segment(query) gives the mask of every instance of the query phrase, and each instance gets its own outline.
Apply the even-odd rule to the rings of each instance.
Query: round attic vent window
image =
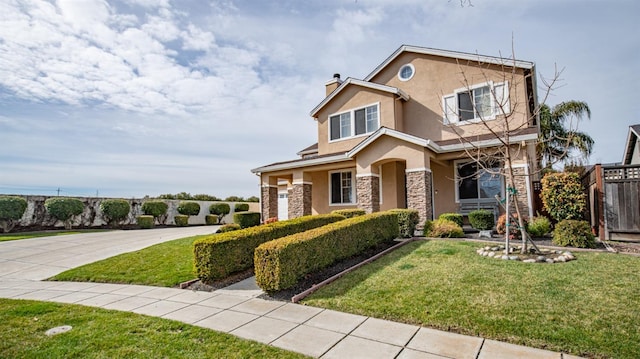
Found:
[[[402,66],[398,72],[398,78],[402,81],[406,81],[410,80],[413,76],[415,72],[415,67],[411,64],[406,64]]]

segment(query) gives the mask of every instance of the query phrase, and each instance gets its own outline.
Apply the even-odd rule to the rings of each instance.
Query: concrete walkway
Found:
[[[73,267],[168,240],[211,232],[213,227],[191,227],[137,231],[122,231],[53,237],[7,242],[0,242],[0,298],[26,299],[78,304],[116,310],[126,311],[171,319],[232,334],[241,337],[319,358],[515,358],[578,358],[570,355],[509,344],[482,338],[462,335],[362,316],[284,302],[262,300],[257,298],[262,293],[252,278],[214,292],[204,292],[147,286],[70,282],[46,282],[41,280]]]

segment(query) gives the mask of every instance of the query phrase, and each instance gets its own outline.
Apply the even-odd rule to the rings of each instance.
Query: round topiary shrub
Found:
[[[183,201],[185,202],[181,202],[177,208],[178,213],[188,216],[194,216],[199,214],[200,210],[200,206],[197,202],[187,201]]]
[[[437,218],[439,219],[443,219],[447,220],[452,221],[462,228],[463,224],[463,217],[461,214],[455,213],[443,213]]]
[[[470,212],[468,216],[470,224],[474,228],[482,231],[487,230],[491,230],[495,223],[494,215],[491,211],[485,210],[477,210]]]
[[[532,218],[527,227],[527,231],[531,236],[536,237],[541,237],[551,232],[551,223],[549,219],[543,216],[538,216],[533,218]]]
[[[117,226],[122,220],[126,219],[129,213],[131,208],[130,204],[127,200],[121,199],[107,199],[102,201],[100,205],[100,209],[102,212],[104,218],[110,226]]]
[[[154,217],[151,215],[141,215],[137,217],[137,222],[140,228],[145,229],[149,229],[154,227]]]
[[[586,196],[578,174],[571,172],[566,172],[562,173],[550,173],[544,176],[541,181],[542,186],[541,197],[544,206],[548,213],[557,221],[561,221],[567,219],[582,219],[586,208]]]
[[[260,224],[260,218],[261,214],[258,212],[241,212],[233,214],[234,223],[238,224],[241,228],[246,228],[256,226]]]
[[[341,215],[347,218],[353,218],[351,217],[361,216],[366,214],[365,210],[361,209],[342,209],[340,210],[334,210],[330,213],[332,214],[336,214]]]
[[[509,222],[510,230],[511,235],[520,236],[520,231],[518,227],[519,225],[517,221],[518,217],[516,213],[512,213],[512,217]],[[498,219],[496,226],[496,232],[499,234],[506,234],[506,214],[502,214]],[[527,226],[527,221],[525,218],[524,223],[525,229]]]
[[[188,226],[188,221],[189,217],[188,215],[178,214],[179,215],[175,215],[174,218],[175,225],[179,227],[183,227]]]
[[[592,233],[589,223],[583,220],[563,220],[558,223],[553,233],[553,237],[552,242],[557,245],[562,246],[570,246],[580,248],[596,248],[595,236]]]
[[[234,231],[239,230],[241,229],[240,225],[233,223],[231,224],[226,224],[219,228],[216,232],[217,233],[222,233]]]
[[[460,238],[464,237],[464,233],[462,228],[455,222],[444,218],[440,218],[432,222],[432,228],[429,233],[429,237],[444,238]]]
[[[248,211],[249,209],[249,204],[247,203],[236,203],[234,207],[234,212],[241,212]]]
[[[157,220],[159,224],[165,224],[167,218],[168,204],[163,201],[154,200],[152,201],[147,201],[143,203],[142,207],[142,211],[145,215],[149,215],[153,216],[154,220]]]
[[[27,202],[24,198],[15,196],[0,196],[0,227],[2,227],[4,233],[11,231],[20,220],[26,210],[27,206]]]
[[[70,230],[72,227],[73,217],[81,214],[84,210],[84,205],[79,199],[73,198],[56,197],[54,198],[50,198],[45,201],[45,207],[47,212],[56,219],[62,221],[64,224],[65,229]]]
[[[218,216],[214,214],[207,214],[209,215],[205,215],[205,223],[208,225],[213,225],[218,224]]]
[[[230,208],[229,204],[225,203],[214,203],[210,205],[209,210],[210,214],[214,214],[217,215],[220,223],[223,223],[223,217],[228,214],[230,213]]]

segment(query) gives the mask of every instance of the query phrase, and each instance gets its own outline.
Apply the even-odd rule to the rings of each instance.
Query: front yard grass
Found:
[[[0,299],[0,329],[2,340],[0,344],[0,358],[212,358],[304,358],[305,356],[226,334],[170,320],[123,312],[74,305],[32,301]],[[63,325],[72,325],[72,331],[52,336],[45,336],[47,329]]]
[[[304,301],[305,304],[499,340],[534,347],[592,357],[640,358],[640,258],[621,254],[577,252],[578,260],[560,264],[530,264],[481,257],[474,251],[483,244],[458,241],[434,240],[412,243],[350,274],[320,290]]]
[[[53,277],[49,280],[66,281],[76,281],[110,283],[134,284],[169,287],[173,287],[181,283],[194,278],[194,266],[193,243],[196,239],[209,235],[201,235],[174,240],[154,245],[135,252],[125,253],[96,262],[68,270]]]

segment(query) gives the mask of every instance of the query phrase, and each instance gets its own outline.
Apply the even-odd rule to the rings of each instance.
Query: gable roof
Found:
[[[306,148],[297,152],[297,155],[301,155],[299,156],[311,154],[318,153],[318,144],[317,142],[310,146],[309,146]]]
[[[534,63],[529,61],[517,60],[506,58],[469,53],[454,51],[407,45],[402,45],[382,63],[367,76],[364,80],[369,81],[376,75],[382,71],[385,67],[404,52],[409,52],[421,54],[438,56],[479,62],[499,65],[514,66],[518,68],[531,69],[535,67]]]
[[[623,158],[622,164],[625,165],[630,164],[633,157],[633,153],[635,149],[635,145],[637,141],[640,136],[640,124],[636,124],[638,125],[633,125],[629,127],[629,131],[624,153]]]
[[[356,79],[349,77],[343,82],[332,92],[319,104],[310,112],[311,117],[316,117],[317,113],[328,103],[347,87],[350,85],[354,85],[361,86],[367,88],[390,93],[400,97],[406,101],[410,99],[409,95],[404,92],[398,88],[366,81]]]

